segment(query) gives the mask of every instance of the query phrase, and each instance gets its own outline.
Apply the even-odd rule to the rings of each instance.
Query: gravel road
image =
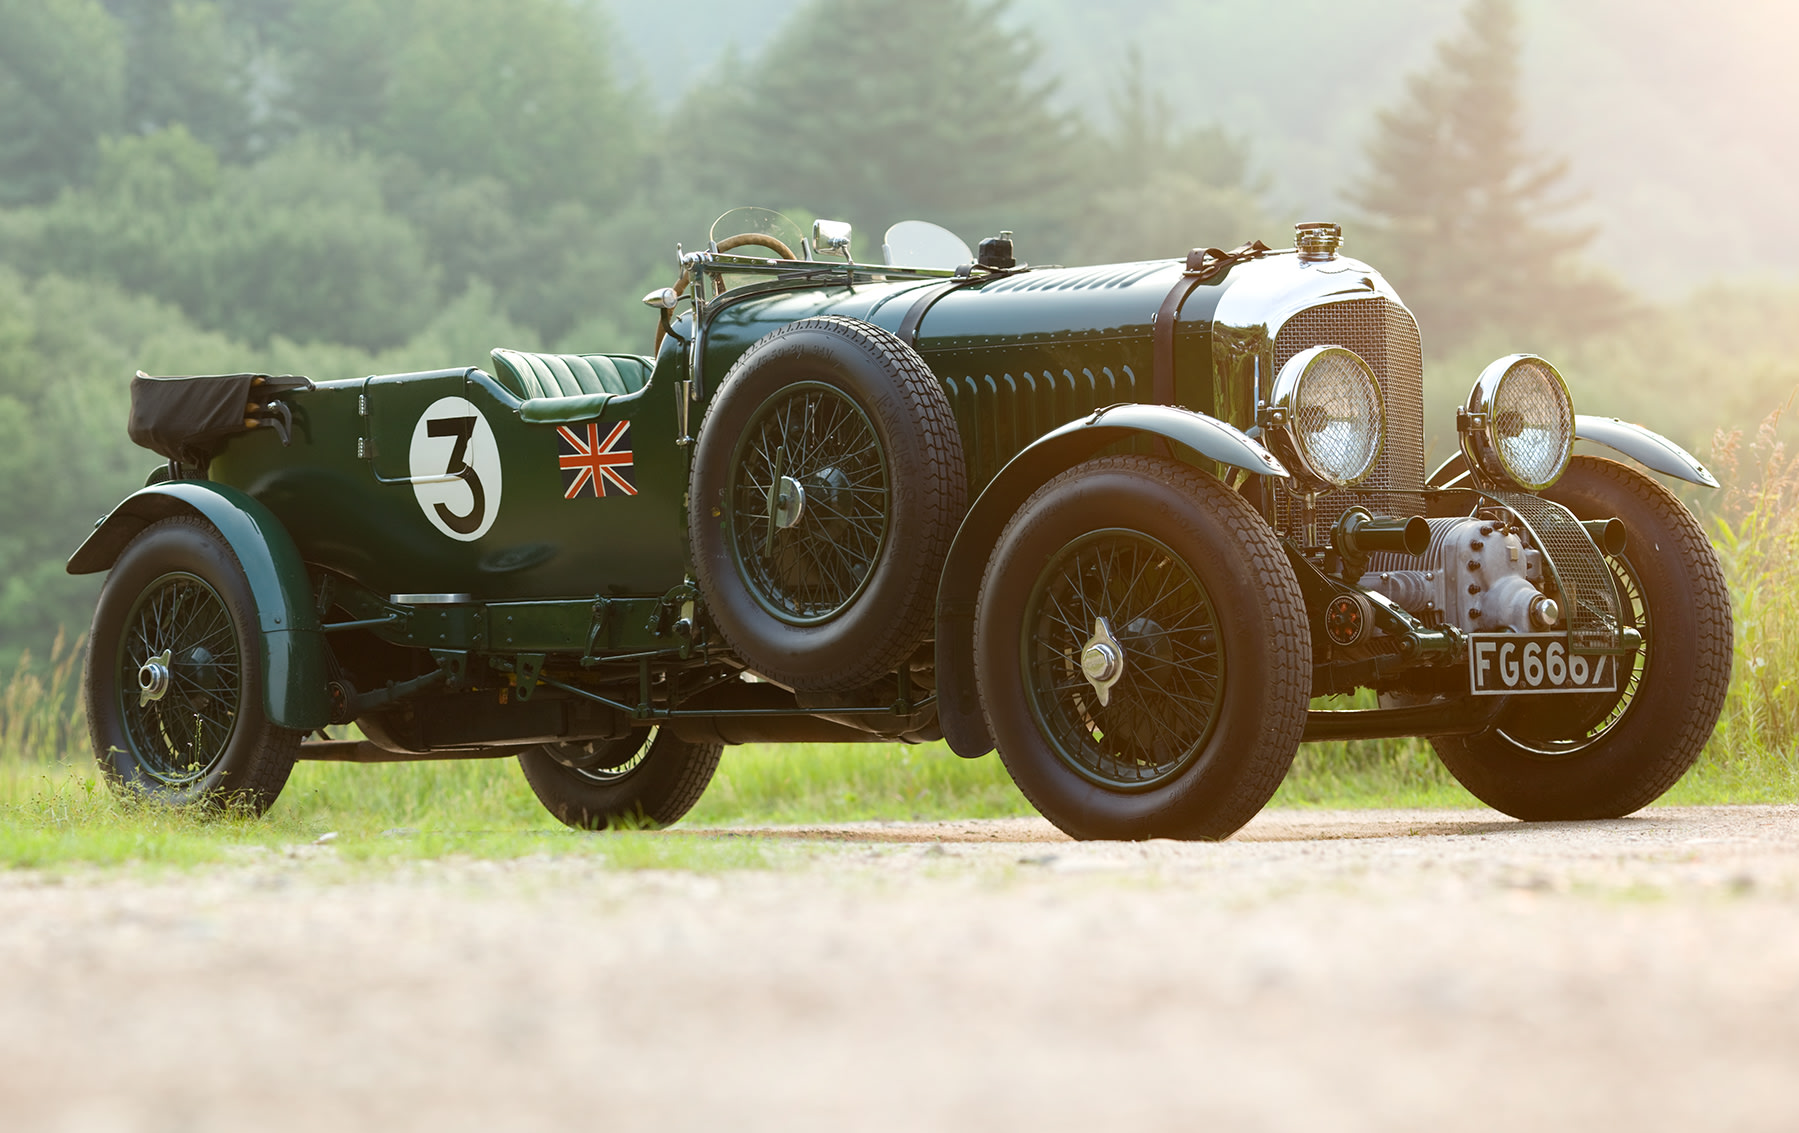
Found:
[[[871,825],[659,836],[765,838],[777,869],[707,873],[617,870],[589,857],[346,868],[323,846],[150,881],[111,873],[0,876],[0,1127],[44,1130],[634,1129],[1431,1130],[1474,1128],[1791,1129],[1799,1126],[1799,806],[1655,810],[1617,822],[1524,826],[1489,812],[1267,812],[1227,844],[1071,844],[1037,820]]]

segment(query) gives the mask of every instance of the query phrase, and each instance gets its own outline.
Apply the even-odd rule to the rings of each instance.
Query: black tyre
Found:
[[[817,317],[789,324],[753,345],[728,372],[702,423],[692,479],[690,529],[695,565],[710,616],[728,643],[753,669],[782,684],[799,689],[855,688],[890,673],[917,648],[930,627],[938,571],[964,510],[966,489],[960,438],[944,391],[916,353],[886,330],[845,317]]]
[[[183,516],[161,520],[140,532],[117,560],[103,586],[91,631],[84,681],[91,742],[103,775],[115,789],[172,806],[230,807],[260,814],[273,804],[291,773],[302,734],[270,723],[265,716],[257,619],[251,590],[238,559],[214,528],[201,519]]]
[[[653,729],[620,740],[537,746],[519,753],[520,768],[536,796],[553,815],[569,827],[600,830],[621,820],[635,824],[665,826],[680,820],[700,798],[715,772],[723,745],[688,743],[665,729]]]
[[[1712,732],[1726,697],[1732,661],[1733,631],[1729,597],[1719,563],[1697,520],[1669,491],[1640,472],[1611,460],[1580,456],[1546,495],[1584,519],[1619,517],[1628,529],[1628,546],[1621,556],[1607,557],[1618,583],[1623,613],[1645,637],[1646,647],[1621,662],[1618,693],[1517,698],[1491,732],[1471,737],[1436,737],[1432,742],[1446,766],[1472,794],[1500,811],[1528,821],[1616,818],[1642,808],[1667,791],[1695,762]]]
[[[1280,545],[1258,512],[1216,479],[1183,464],[1139,455],[1092,460],[1049,481],[1030,498],[1006,527],[985,571],[976,612],[976,667],[981,700],[1002,758],[1016,784],[1046,818],[1075,838],[1225,838],[1255,815],[1280,786],[1306,725],[1312,653],[1301,592]]]

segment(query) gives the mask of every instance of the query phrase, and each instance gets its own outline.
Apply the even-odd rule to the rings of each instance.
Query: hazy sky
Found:
[[[1602,227],[1596,254],[1639,287],[1669,295],[1709,276],[1799,272],[1779,236],[1792,222],[1799,163],[1799,0],[1525,0],[1526,96],[1533,144],[1572,160],[1572,182],[1585,193],[1584,214]],[[1433,41],[1457,25],[1459,7],[1443,0],[1288,0],[1251,4],[1230,0],[1014,0],[1010,19],[1036,32],[1047,48],[1046,68],[1069,103],[1102,115],[1127,47],[1140,46],[1150,76],[1192,121],[1218,120],[1249,137],[1281,212],[1342,216],[1343,191],[1356,172],[1374,110],[1400,96],[1407,73],[1430,62]],[[667,10],[616,4],[617,16],[648,80],[670,100],[728,44],[753,57],[800,0],[685,0],[682,36],[668,36]]]

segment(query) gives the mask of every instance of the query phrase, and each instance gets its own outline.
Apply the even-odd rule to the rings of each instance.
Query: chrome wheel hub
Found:
[[[1083,647],[1081,655],[1081,671],[1093,688],[1102,707],[1109,705],[1110,691],[1124,673],[1124,653],[1104,617],[1095,618],[1093,635]]]
[[[772,515],[774,527],[781,529],[791,528],[799,523],[805,512],[805,490],[795,477],[783,475],[779,480],[773,502]]]
[[[139,694],[139,707],[162,700],[169,690],[172,678],[171,671],[171,650],[166,649],[160,654],[152,657],[143,664],[138,671]]]

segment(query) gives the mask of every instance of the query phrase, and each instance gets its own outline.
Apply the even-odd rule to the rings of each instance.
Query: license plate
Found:
[[[1577,655],[1569,652],[1566,635],[1555,633],[1532,634],[1471,634],[1468,639],[1471,688],[1474,695],[1505,695],[1555,693],[1608,692],[1617,691],[1618,659],[1615,655]]]

